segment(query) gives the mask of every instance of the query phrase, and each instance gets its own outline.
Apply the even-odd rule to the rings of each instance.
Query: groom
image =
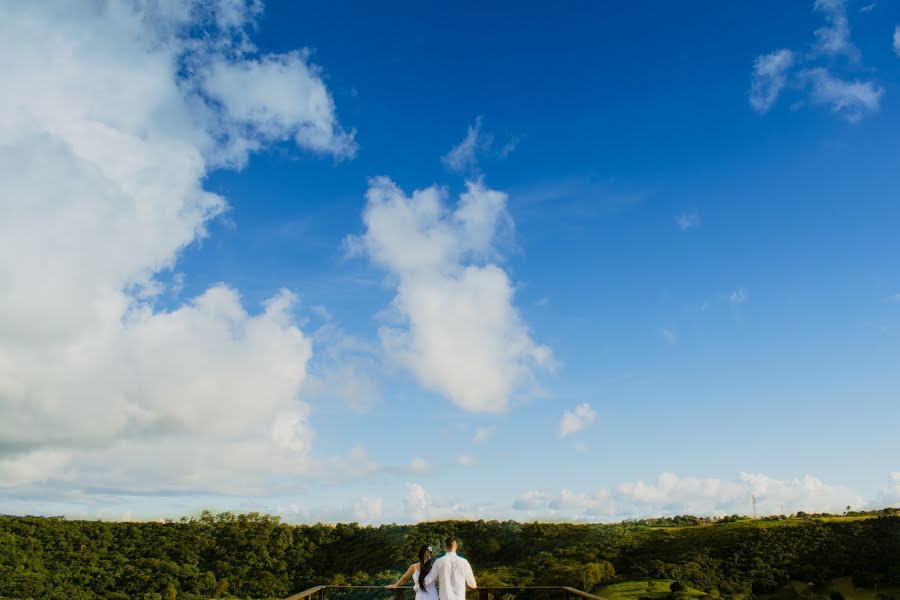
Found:
[[[434,562],[433,567],[426,577],[426,586],[431,585],[435,580],[439,580],[439,600],[465,600],[466,588],[475,589],[477,586],[471,566],[467,560],[457,555],[458,544],[455,538],[451,536],[444,541],[445,554]]]

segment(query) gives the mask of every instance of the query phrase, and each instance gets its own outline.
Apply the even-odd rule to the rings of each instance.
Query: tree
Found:
[[[581,567],[581,578],[582,590],[589,592],[595,589],[601,584],[614,578],[615,576],[615,570],[613,564],[605,560],[603,561],[587,563]]]
[[[228,588],[229,583],[227,578],[222,578],[216,582],[215,587],[215,591],[213,597],[217,599],[222,597],[226,592]]]

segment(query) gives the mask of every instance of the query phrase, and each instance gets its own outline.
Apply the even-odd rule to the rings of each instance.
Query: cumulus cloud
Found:
[[[802,76],[810,87],[810,103],[830,106],[832,112],[840,115],[851,122],[858,122],[865,114],[878,111],[884,92],[883,88],[871,82],[865,81],[846,81],[834,76],[827,70],[823,68],[817,68],[804,71]]]
[[[521,141],[520,137],[507,134],[505,143],[498,149],[494,150],[494,134],[483,130],[483,119],[480,115],[472,125],[468,126],[466,135],[460,143],[455,146],[445,155],[440,159],[447,169],[454,172],[470,173],[476,173],[480,172],[479,163],[479,158],[487,157],[500,159],[504,159],[514,152]]]
[[[745,288],[739,288],[731,292],[729,296],[729,301],[732,306],[738,306],[743,304],[747,301],[748,297],[747,292]]]
[[[586,428],[594,422],[596,418],[596,411],[587,403],[582,403],[576,407],[573,411],[565,410],[560,421],[560,434],[563,438]]]
[[[225,199],[202,189],[209,169],[242,165],[249,152],[271,142],[291,139],[301,147],[342,158],[353,154],[352,134],[340,129],[329,93],[304,52],[261,56],[244,33],[260,12],[257,2],[134,3],[116,1],[87,6],[62,2],[8,3],[0,7],[0,52],[11,58],[0,65],[4,89],[0,102],[0,314],[0,486],[23,485],[44,480],[74,480],[108,488],[223,489],[246,474],[307,472],[312,430],[308,423],[308,407],[297,399],[312,346],[296,324],[293,294],[279,291],[255,312],[244,307],[236,291],[223,283],[174,308],[159,311],[153,300],[164,288],[156,276],[174,266],[182,249],[205,236],[207,223],[228,209]],[[134,460],[131,470],[113,467]],[[190,37],[202,28],[203,38]]]
[[[368,525],[383,523],[385,519],[385,506],[382,498],[363,495],[335,501],[332,497],[331,502],[311,505],[307,497],[302,503],[294,501],[277,504],[274,508],[274,513],[280,516],[285,522],[296,523],[340,523],[355,522]],[[271,507],[252,505],[246,506],[242,510],[256,510],[262,512],[272,512]]]
[[[521,142],[521,138],[516,136],[511,136],[508,140],[500,149],[496,155],[500,158],[506,158],[516,150]]]
[[[406,492],[403,498],[403,504],[405,512],[411,520],[418,522],[426,518],[432,506],[432,497],[420,484],[414,483],[406,485]]]
[[[478,428],[473,436],[473,442],[477,443],[481,443],[485,442],[491,438],[496,430],[496,426],[490,426]]]
[[[700,223],[700,215],[695,211],[693,212],[680,214],[676,219],[676,224],[683,232],[693,228],[699,227]]]
[[[605,520],[640,517],[669,516],[680,514],[706,515],[747,514],[752,511],[752,496],[757,496],[757,504],[763,515],[803,510],[808,512],[841,511],[848,505],[861,506],[863,499],[845,486],[827,484],[810,475],[795,479],[779,480],[762,475],[742,473],[734,480],[729,481],[716,478],[680,477],[671,473],[663,473],[653,482],[627,482],[611,488],[601,488],[592,492],[579,492],[565,490],[552,494],[542,491],[525,492],[512,504],[515,510],[548,518],[564,518],[580,520]]]
[[[229,116],[250,134],[244,139],[248,150],[255,150],[262,144],[284,140],[290,137],[301,147],[340,158],[352,157],[356,150],[353,132],[348,133],[341,130],[335,117],[334,104],[316,69],[308,64],[308,51],[297,51],[286,54],[265,56],[236,62],[220,56],[213,60],[204,68],[202,85],[211,99],[219,103]]]
[[[767,113],[774,105],[787,81],[789,71],[795,63],[795,53],[788,49],[781,49],[758,57],[754,62],[751,85],[750,98],[750,106],[759,113]],[[683,230],[688,228],[682,226]]]
[[[0,456],[0,488],[7,488],[37,482],[45,481],[51,477],[58,477],[63,476],[63,471],[71,459],[71,453],[55,450],[46,450],[42,449],[27,453]]]
[[[414,457],[410,463],[409,468],[410,472],[417,474],[424,474],[429,472],[430,468],[428,462],[424,458],[420,457]]]
[[[843,56],[849,60],[849,67],[859,70],[861,66],[861,54],[851,40],[846,0],[815,0],[814,10],[825,17],[825,25],[815,30],[815,41],[810,52],[800,54],[785,48],[757,57],[754,63],[749,101],[752,108],[760,114],[767,113],[777,101],[783,89],[787,86],[806,96],[810,105],[828,105],[833,112],[853,123],[857,122],[865,115],[879,110],[884,89],[874,81],[848,80],[833,74],[835,56]]]
[[[551,501],[551,497],[547,494],[541,491],[527,491],[514,501],[513,506],[515,510],[528,511],[532,511],[547,507]]]
[[[889,474],[887,486],[879,490],[876,495],[864,508],[875,509],[900,506],[900,472],[893,472]]]
[[[434,186],[407,195],[387,177],[376,177],[370,181],[363,219],[367,230],[361,237],[351,239],[347,246],[363,253],[393,276],[397,290],[392,306],[398,325],[380,328],[381,341],[387,355],[413,372],[424,386],[442,394],[464,410],[482,412],[504,412],[512,394],[530,382],[535,368],[545,368],[551,365],[550,349],[535,342],[513,303],[513,287],[505,271],[490,260],[497,257],[496,238],[511,222],[506,210],[507,194],[486,188],[480,181],[469,181],[452,211],[446,205],[446,191]]]
[[[459,455],[456,460],[457,464],[461,466],[470,466],[474,465],[474,458],[470,455]]]
[[[789,514],[799,511],[841,513],[848,505],[856,509],[873,509],[900,505],[900,473],[891,473],[887,485],[868,501],[846,486],[830,483],[811,475],[794,478],[779,479],[761,474],[740,473],[731,479],[708,477],[685,477],[670,473],[663,473],[651,481],[637,480],[591,490],[566,488],[558,491],[538,490],[525,491],[510,502],[455,499],[434,492],[418,483],[408,483],[399,502],[387,503],[378,498],[365,496],[349,496],[346,501],[332,499],[326,504],[304,501],[300,507],[295,503],[279,506],[277,512],[291,522],[335,522],[360,521],[365,523],[434,521],[448,519],[479,519],[608,522],[634,518],[648,518],[690,514],[699,516],[750,515],[753,511],[752,497],[756,495],[758,515]]]
[[[476,169],[478,164],[477,155],[480,150],[491,144],[491,138],[482,132],[482,117],[478,116],[474,124],[468,127],[466,135],[462,141],[451,149],[447,154],[442,157],[442,162],[449,170],[456,171],[463,171]]]
[[[382,394],[380,382],[377,373],[381,367],[378,357],[377,343],[373,343],[350,334],[321,306],[315,311],[324,321],[309,334],[316,351],[309,364],[309,372],[301,391],[303,399],[338,400],[358,414],[366,413],[379,403]]]
[[[828,56],[843,55],[855,61],[859,58],[859,51],[850,39],[850,27],[847,12],[847,5],[846,0],[815,0],[814,10],[823,14],[826,24],[814,32],[816,40],[813,46],[815,52]]]
[[[499,513],[493,504],[465,503],[451,500],[431,493],[418,483],[410,483],[406,485],[406,489],[402,502],[403,509],[399,520],[403,522],[414,522],[433,521],[453,519],[472,519],[485,518]]]
[[[354,516],[356,520],[362,523],[367,524],[378,522],[383,518],[383,501],[379,498],[372,498],[364,496],[354,503]]]

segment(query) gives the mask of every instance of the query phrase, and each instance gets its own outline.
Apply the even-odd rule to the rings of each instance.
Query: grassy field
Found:
[[[876,600],[878,595],[883,594],[896,597],[900,597],[900,588],[892,587],[880,587],[877,595],[874,589],[868,588],[857,588],[853,583],[851,577],[841,577],[831,581],[830,587],[826,590],[819,593],[813,593],[813,600],[820,600],[824,598],[829,598],[832,592],[840,592],[846,600]],[[809,598],[809,589],[807,583],[799,581],[794,581],[791,585],[800,597],[805,598]]]
[[[843,515],[819,515],[803,517],[790,516],[786,517],[761,517],[757,519],[743,519],[731,523],[713,522],[705,524],[687,525],[648,525],[647,530],[663,531],[675,534],[688,530],[706,529],[729,530],[740,530],[748,527],[761,528],[794,527],[812,522],[831,523],[844,523],[866,521],[877,518],[879,515],[872,513],[865,514]]]
[[[660,579],[621,582],[600,588],[597,594],[610,600],[637,600],[644,598],[664,599],[671,597],[670,585],[674,580]],[[812,595],[812,600],[830,600],[831,592],[840,592],[846,600],[877,600],[880,593],[900,598],[900,588],[890,587],[881,587],[878,594],[872,589],[856,588],[849,577],[833,579],[827,589],[815,591]],[[767,600],[806,599],[810,597],[808,583],[794,580],[787,589],[775,594],[762,594],[756,596],[757,600]],[[688,587],[685,591],[678,594],[678,598],[699,598],[707,595],[702,591]]]
[[[637,600],[642,597],[657,598],[666,598],[671,595],[670,586],[674,580],[662,579],[652,579],[648,580],[621,582],[601,588],[597,594],[611,600]],[[706,594],[701,591],[689,587],[678,595],[687,598],[698,598]]]

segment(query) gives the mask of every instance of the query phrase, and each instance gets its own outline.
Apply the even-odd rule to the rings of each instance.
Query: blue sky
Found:
[[[8,23],[30,23],[39,34],[3,43],[27,66],[7,73],[19,90],[0,109],[7,121],[36,122],[33,130],[0,127],[3,152],[32,157],[27,168],[1,170],[8,185],[2,201],[11,228],[35,234],[2,250],[60,266],[44,277],[5,260],[0,278],[26,292],[9,295],[0,351],[0,411],[11,425],[0,429],[0,511],[149,519],[225,509],[272,511],[291,521],[407,522],[440,517],[605,520],[662,514],[748,512],[753,493],[767,512],[882,506],[899,502],[900,244],[896,139],[900,139],[898,7],[883,1],[818,2],[570,3],[564,5],[369,3],[194,3],[189,14],[132,14],[133,7],[52,16],[24,7],[9,9]],[[37,49],[43,34],[73,41],[63,70],[49,72],[43,101],[29,74],[60,60],[57,47]],[[111,185],[122,192],[107,202],[77,196],[85,160],[100,197]],[[111,85],[135,91],[138,107],[89,100]],[[39,131],[72,150],[44,166]],[[47,334],[40,308],[71,317]],[[75,85],[68,78],[99,61],[107,69]],[[84,33],[125,30],[109,42],[85,42]],[[156,66],[137,76],[111,56]],[[443,211],[422,217],[425,190]],[[456,206],[468,188],[471,222]],[[195,470],[164,468],[185,455]],[[286,298],[284,309],[264,309],[272,297]],[[33,193],[35,180],[57,188]],[[118,151],[96,150],[105,140]]]

